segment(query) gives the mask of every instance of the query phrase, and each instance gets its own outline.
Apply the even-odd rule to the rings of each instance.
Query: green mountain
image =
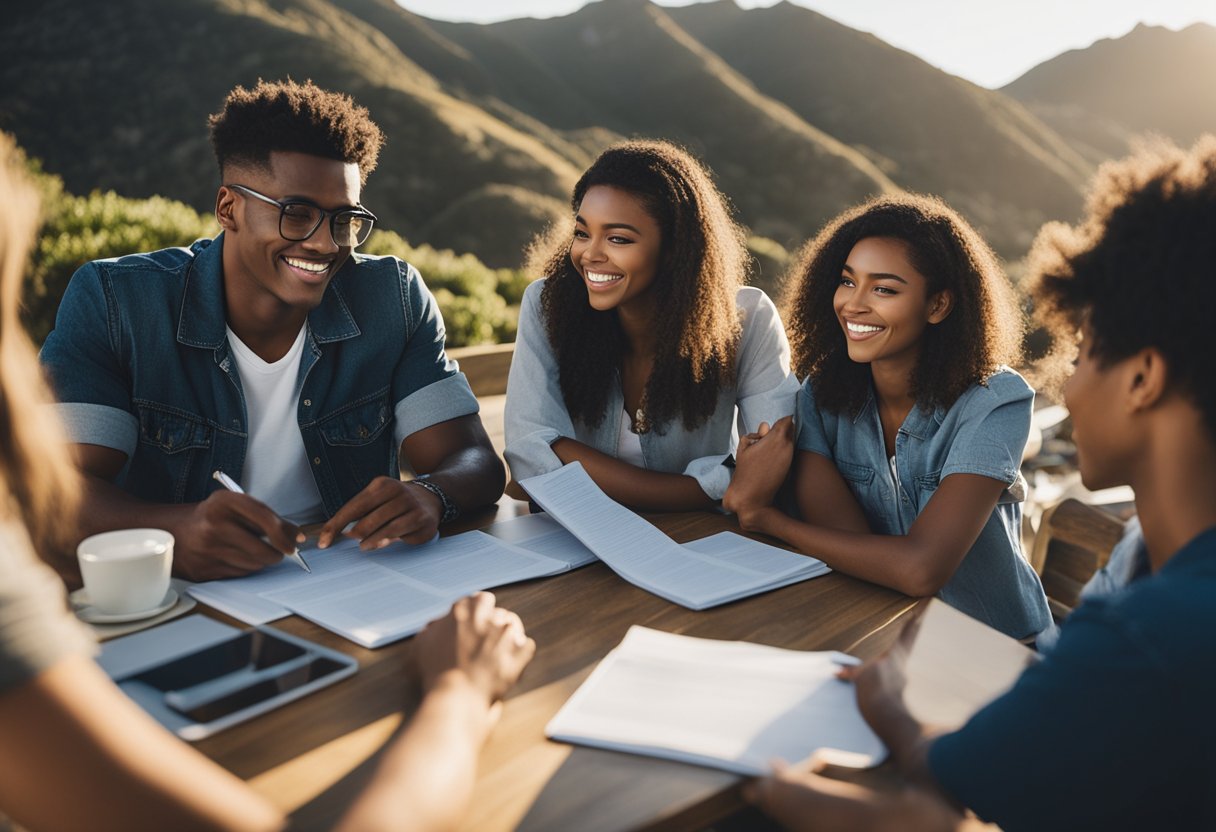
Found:
[[[1147,29],[1050,61],[1000,92],[981,89],[863,33],[791,3],[745,11],[729,0],[670,9],[642,0],[601,0],[563,18],[478,25],[429,21],[386,0],[117,0],[105,3],[49,0],[17,5],[1,16],[0,126],[76,193],[110,189],[130,198],[162,194],[210,213],[217,181],[204,123],[233,85],[289,76],[350,93],[370,110],[390,138],[364,199],[392,230],[413,242],[471,252],[492,266],[517,266],[524,243],[548,222],[566,220],[569,186],[598,151],[621,137],[667,137],[683,143],[706,160],[752,232],[788,247],[815,233],[825,219],[870,194],[905,188],[940,194],[976,222],[1003,255],[1018,257],[1043,220],[1074,218],[1093,163],[1123,150],[1128,136],[1151,125],[1184,141],[1215,124],[1216,30],[1201,25],[1179,33]]]
[[[443,237],[451,222],[433,222],[455,200],[475,207],[488,185],[507,188],[483,197],[499,207],[526,193],[522,203],[479,229],[479,254],[492,265],[517,265],[520,245],[534,232],[538,213],[550,217],[566,213],[562,204],[583,160],[571,160],[540,138],[452,95],[367,22],[324,0],[123,0],[98,4],[50,0],[8,11],[3,23],[7,57],[0,73],[0,125],[76,192],[111,188],[126,196],[168,195],[209,213],[218,181],[206,136],[206,118],[235,84],[253,85],[258,78],[307,77],[326,87],[347,92],[369,108],[390,139],[363,198],[390,228],[410,239],[448,248],[455,241]]]
[[[785,104],[801,118],[866,153],[901,187],[940,195],[979,225],[998,250],[1023,251],[1037,227],[1047,219],[1073,216],[1081,204],[1079,192],[1092,170],[1089,163],[1012,99],[943,72],[869,34],[853,30],[809,9],[789,3],[745,11],[729,0],[669,9],[672,18],[699,42],[711,48],[761,92]]]
[[[1161,27],[1140,25],[1121,38],[1100,40],[1086,49],[1069,51],[1039,65],[1000,90],[1016,99],[1091,157],[1100,158],[1125,154],[1133,137],[1146,133],[1160,133],[1186,146],[1204,132],[1216,132],[1216,27],[1198,23],[1178,32]]]

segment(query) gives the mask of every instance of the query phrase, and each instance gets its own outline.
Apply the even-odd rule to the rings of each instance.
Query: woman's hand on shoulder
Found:
[[[761,423],[758,431],[741,437],[736,452],[736,467],[730,484],[723,499],[723,506],[738,515],[742,524],[747,528],[747,517],[751,512],[770,506],[787,475],[793,458],[794,444],[793,416],[785,416],[770,427],[767,423]]]

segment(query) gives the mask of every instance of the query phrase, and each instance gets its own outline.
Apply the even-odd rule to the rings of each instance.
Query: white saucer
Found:
[[[172,608],[178,602],[178,592],[171,587],[157,606],[146,610],[130,613],[115,614],[102,612],[90,605],[86,590],[82,588],[70,594],[69,600],[77,617],[90,624],[113,624],[137,621],[158,615]]]

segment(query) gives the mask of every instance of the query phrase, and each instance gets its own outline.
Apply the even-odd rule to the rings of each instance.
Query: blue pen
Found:
[[[217,470],[213,472],[213,478],[221,484],[225,488],[235,493],[244,494],[245,492],[237,482],[221,470]],[[304,560],[297,546],[293,552],[284,556],[287,559],[291,560],[296,563],[307,572],[311,573],[312,570]]]

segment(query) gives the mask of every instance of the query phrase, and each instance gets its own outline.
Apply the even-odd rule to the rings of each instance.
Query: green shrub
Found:
[[[428,245],[412,246],[396,233],[377,230],[360,250],[367,254],[394,255],[413,264],[437,299],[447,330],[447,344],[452,347],[513,341],[515,337],[518,308],[524,290],[530,281],[521,270],[491,269],[470,254],[458,255],[449,250],[437,250]]]
[[[35,161],[29,164],[43,198],[44,223],[33,253],[24,296],[26,326],[37,344],[42,342],[53,327],[56,312],[71,275],[88,261],[189,244],[198,238],[212,236],[219,231],[215,221],[184,204],[164,198],[131,199],[109,192],[78,196],[65,192],[61,178],[43,173]],[[376,231],[361,250],[369,254],[392,254],[415,264],[436,296],[444,316],[449,347],[514,340],[520,299],[528,281],[521,271],[489,269],[472,255],[459,255],[425,246],[413,247],[394,232]]]
[[[218,229],[213,219],[200,214],[182,203],[163,198],[129,199],[110,192],[79,196],[64,192],[61,179],[41,172],[35,164],[31,166],[43,198],[44,222],[33,252],[24,295],[26,326],[36,343],[41,343],[53,327],[56,311],[72,274],[88,261],[175,246],[187,245],[199,238],[214,235]]]

